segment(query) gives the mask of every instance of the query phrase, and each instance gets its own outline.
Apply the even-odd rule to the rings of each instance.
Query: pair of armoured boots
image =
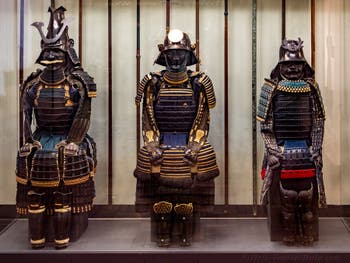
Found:
[[[156,220],[157,242],[159,247],[166,247],[170,246],[175,233],[174,228],[177,227],[179,236],[179,246],[191,246],[193,227],[193,207],[192,203],[186,204],[177,204],[173,207],[172,203],[164,201],[153,204],[154,219]]]
[[[48,222],[48,217],[53,216],[54,231],[55,243],[55,247],[59,249],[67,247],[69,241],[69,237],[71,217],[71,193],[53,192],[54,203],[54,207],[53,212],[48,210],[46,206],[47,193],[38,193],[33,191],[29,191],[28,194],[29,204],[28,215],[30,235],[30,241],[33,249],[43,248],[45,244],[47,232],[46,226]]]
[[[310,190],[304,190],[297,192],[293,190],[288,190],[283,188],[281,183],[280,185],[281,201],[281,217],[283,232],[283,243],[290,246],[297,244],[301,244],[307,246],[313,245],[314,239],[314,230],[315,220],[313,212],[312,214],[313,198],[313,188],[312,184]]]

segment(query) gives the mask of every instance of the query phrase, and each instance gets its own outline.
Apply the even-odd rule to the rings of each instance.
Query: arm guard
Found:
[[[31,128],[32,119],[33,103],[33,102],[35,98],[33,98],[29,95],[28,91],[38,80],[39,75],[41,74],[42,70],[38,69],[37,71],[32,73],[23,83],[20,88],[21,96],[21,102],[23,110],[24,116],[24,136],[25,142],[33,142],[33,136]]]
[[[24,116],[24,127],[23,125],[24,137],[25,143],[29,142],[30,143],[34,142],[33,141],[33,136],[31,128],[32,118],[33,106],[33,102],[28,93],[26,89],[25,91],[22,99],[23,110]]]
[[[198,83],[199,83],[203,86],[205,94],[208,104],[209,109],[211,109],[215,107],[216,103],[216,99],[214,89],[212,82],[208,76],[204,73],[200,73],[200,77],[198,81]]]
[[[145,75],[141,82],[139,84],[137,90],[137,94],[135,98],[135,102],[138,106],[139,105],[141,101],[146,88],[150,83],[152,79],[152,78],[151,74],[146,74],[148,75]]]
[[[322,147],[324,131],[325,113],[321,95],[318,84],[314,81],[308,81],[312,89],[311,92],[311,98],[313,105],[313,124],[311,134],[311,141],[312,139],[311,146],[313,155],[312,158],[315,164],[316,168],[316,176],[317,180],[319,197],[319,201],[320,207],[327,207],[324,183],[323,180],[323,174],[322,170],[323,166],[322,153]]]
[[[187,148],[190,149],[195,158],[198,153],[205,142],[206,142],[209,130],[210,116],[209,109],[214,108],[216,103],[216,100],[214,90],[212,83],[210,79],[206,74],[202,73],[198,73],[194,72],[191,76],[197,76],[193,83],[194,89],[199,91],[199,96],[197,114],[192,127],[190,134],[188,143]]]
[[[73,86],[79,90],[80,95],[79,106],[71,127],[70,128],[67,139],[67,143],[72,142],[78,144],[80,144],[84,138],[88,130],[90,125],[91,105],[91,97],[96,97],[96,85],[93,80],[87,73],[82,70],[75,70],[68,78],[69,83]]]
[[[313,153],[320,153],[322,148],[323,139],[324,131],[325,113],[321,95],[320,92],[318,84],[315,82],[311,83],[309,82],[310,86],[312,87],[312,91],[311,96],[313,107],[313,124],[311,134],[312,145],[312,149]]]
[[[263,141],[264,141],[266,150],[267,150],[268,154],[271,154],[277,156],[281,154],[281,151],[277,144],[276,138],[273,131],[273,125],[272,114],[270,113],[268,113],[266,120],[260,124],[260,129]]]
[[[189,139],[187,147],[196,154],[200,151],[201,148],[204,144],[206,142],[209,130],[209,125],[210,119],[208,102],[207,102],[203,92],[200,92],[199,97],[199,103],[196,117],[190,133]]]
[[[277,85],[273,81],[266,79],[265,78],[265,82],[262,87],[261,90],[258,106],[257,116],[256,119],[261,122],[265,122],[266,119],[268,115],[268,113],[271,107],[271,104],[274,91],[275,90]]]
[[[258,107],[257,120],[260,121],[260,129],[263,141],[264,141],[266,150],[270,154],[277,156],[281,154],[281,151],[277,144],[276,138],[274,134],[273,127],[273,122],[271,104],[273,96],[274,91],[276,87],[276,84],[270,80],[265,79],[265,82],[261,90]]]
[[[149,153],[153,152],[155,148],[159,148],[159,141],[160,133],[157,126],[154,114],[153,102],[154,100],[154,85],[157,81],[156,76],[149,75],[145,76],[141,82],[135,99],[136,103],[139,103],[143,95],[144,95],[142,115],[142,134],[145,146]]]

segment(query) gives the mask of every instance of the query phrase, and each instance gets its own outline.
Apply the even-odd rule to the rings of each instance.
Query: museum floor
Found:
[[[336,218],[320,218],[320,240],[311,247],[287,247],[278,242],[269,242],[266,218],[217,218],[213,219],[207,218],[201,219],[201,228],[197,236],[197,241],[190,247],[185,248],[174,246],[167,248],[158,248],[155,243],[150,242],[150,224],[149,219],[90,219],[88,229],[78,241],[71,243],[66,250],[56,250],[49,246],[40,250],[32,250],[27,241],[27,219],[14,219],[0,234],[0,262],[7,262],[46,262],[50,263],[59,262],[153,262],[171,263],[204,262],[304,262],[350,262],[350,234],[343,218]]]

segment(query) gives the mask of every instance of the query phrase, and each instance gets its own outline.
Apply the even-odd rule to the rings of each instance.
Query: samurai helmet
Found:
[[[62,6],[55,8],[55,1],[51,0],[51,5],[48,10],[50,14],[50,20],[47,28],[47,32],[46,37],[42,29],[44,22],[35,22],[31,24],[38,30],[41,37],[41,48],[42,50],[36,62],[40,64],[42,57],[44,51],[50,49],[58,49],[68,54],[71,61],[74,65],[80,64],[79,59],[73,47],[74,45],[74,40],[69,38],[68,31],[68,22],[63,13],[67,10]]]
[[[303,51],[303,42],[299,37],[298,40],[291,40],[283,39],[282,44],[280,48],[279,55],[279,63],[281,63],[289,61],[297,61],[306,62]]]
[[[283,39],[280,47],[279,54],[279,61],[278,63],[271,73],[270,77],[273,79],[280,78],[280,72],[279,65],[283,63],[294,62],[301,62],[305,63],[304,70],[304,77],[307,78],[314,78],[314,71],[310,65],[308,63],[305,58],[303,51],[303,42],[299,37],[298,40],[291,40]]]
[[[191,44],[190,38],[189,37],[186,33],[181,31],[177,29],[172,29],[167,34],[164,40],[164,44],[159,44],[158,46],[160,53],[154,63],[164,66],[166,66],[165,58],[164,57],[164,53],[168,50],[178,49],[182,50],[186,50],[190,55],[186,66],[188,66],[193,65],[198,63],[198,60],[194,52],[195,48],[196,48],[196,44]]]

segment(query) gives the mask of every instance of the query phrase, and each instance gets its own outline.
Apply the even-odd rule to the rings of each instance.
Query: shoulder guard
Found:
[[[137,94],[135,98],[135,103],[138,104],[141,102],[146,86],[150,84],[152,82],[157,82],[157,79],[163,76],[161,72],[153,72],[144,76],[144,77],[139,84],[137,90]]]
[[[42,71],[43,70],[39,69],[38,68],[36,72],[32,72],[22,84],[20,88],[21,93],[22,92],[29,86],[33,85],[34,81],[35,83],[37,79],[42,72]]]
[[[149,74],[153,77],[162,77],[165,71],[165,70],[161,72],[157,71],[159,72],[153,72]]]
[[[94,82],[94,78],[92,77],[86,72],[82,69],[77,69],[79,70],[74,70],[71,74],[73,78],[78,80],[82,82],[87,91],[88,97],[90,97],[95,98],[97,94],[96,83]]]
[[[137,88],[137,94],[135,98],[135,103],[138,104],[140,103],[144,92],[145,88],[152,79],[151,73],[144,76],[144,77],[139,84]]]
[[[265,121],[266,118],[269,110],[273,95],[274,91],[275,90],[277,85],[272,80],[266,79],[265,78],[265,82],[262,87],[261,90],[258,106],[256,119],[261,122]]]
[[[214,90],[212,82],[208,76],[204,73],[203,72],[199,72],[196,76],[200,77],[199,78],[198,82],[203,85],[204,89],[205,89],[206,97],[208,101],[209,109],[211,109],[215,107],[216,103],[216,99]],[[195,74],[197,72],[192,72],[192,74]]]
[[[188,70],[188,73],[189,77],[196,77],[200,75],[201,73],[202,75],[202,72],[196,71],[194,71]]]
[[[316,97],[316,100],[318,104],[318,106],[321,112],[320,111],[321,116],[319,117],[324,118],[325,118],[325,111],[323,102],[320,90],[318,83],[314,80],[307,80],[307,82],[310,86],[313,91],[314,89],[314,93]]]

